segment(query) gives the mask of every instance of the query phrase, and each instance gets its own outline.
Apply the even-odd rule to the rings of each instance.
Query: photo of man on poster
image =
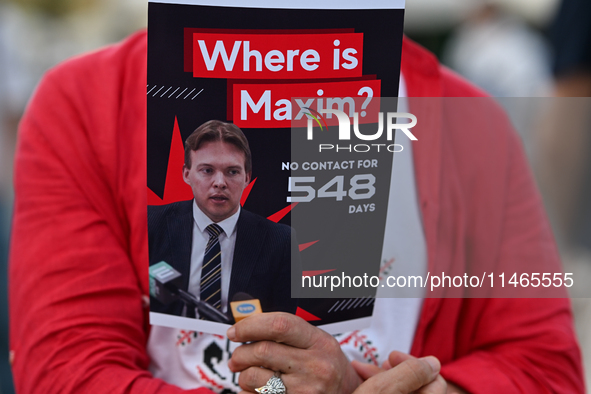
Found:
[[[238,292],[245,293],[260,301],[264,312],[279,311],[295,313],[297,300],[291,298],[290,285],[291,259],[291,230],[289,226],[274,223],[240,207],[241,195],[251,181],[252,166],[251,153],[247,139],[241,130],[234,124],[211,120],[198,127],[186,140],[183,179],[192,189],[194,199],[160,206],[148,206],[149,253],[151,266],[164,261],[181,274],[181,288],[224,314],[228,312],[230,303]],[[179,316],[196,317],[195,306],[179,299],[167,305],[164,300],[151,297],[151,311]]]

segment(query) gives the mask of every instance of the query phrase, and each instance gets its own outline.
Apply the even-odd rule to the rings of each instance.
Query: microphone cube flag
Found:
[[[165,262],[163,261],[154,265],[150,266],[149,270],[150,290],[150,295],[164,304],[167,305],[177,299],[177,295],[170,291],[169,289],[180,288],[182,284],[181,274]]]
[[[252,299],[250,300],[235,301],[230,303],[231,308],[233,316],[236,323],[243,319],[253,314],[262,313],[262,310],[259,299]]]

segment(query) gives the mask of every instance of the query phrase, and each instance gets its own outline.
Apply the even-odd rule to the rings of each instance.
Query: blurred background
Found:
[[[591,34],[591,0],[407,0],[405,26],[406,34],[435,53],[442,62],[492,94],[505,106],[521,136],[542,193],[567,272],[574,272],[574,278],[591,278],[591,207],[587,202],[591,200],[591,97]],[[19,120],[36,85],[45,71],[66,58],[119,40],[146,25],[148,0],[0,0],[0,394],[14,393],[10,375],[7,338],[7,255],[13,194],[12,185],[12,164]],[[587,382],[591,382],[591,300],[573,295],[576,326],[584,354]]]

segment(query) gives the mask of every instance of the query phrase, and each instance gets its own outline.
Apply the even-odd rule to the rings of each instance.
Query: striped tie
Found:
[[[221,306],[221,251],[218,237],[224,231],[221,227],[215,223],[208,226],[206,229],[210,235],[206,248],[202,268],[200,287],[200,299],[219,309]]]

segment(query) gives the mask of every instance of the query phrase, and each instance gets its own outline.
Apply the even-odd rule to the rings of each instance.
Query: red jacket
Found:
[[[17,148],[15,176],[16,197],[10,261],[10,347],[14,354],[13,373],[18,393],[174,393],[183,391],[151,377],[146,369],[150,361],[145,349],[149,332],[147,300],[149,291],[146,204],[146,35],[144,31],[115,46],[71,60],[49,72],[42,81],[22,121]],[[518,141],[512,132],[484,129],[471,133],[450,131],[444,135],[434,127],[422,133],[417,126],[418,142],[413,146],[416,176],[427,243],[430,269],[460,262],[460,268],[472,260],[508,263],[544,259],[556,265],[558,259],[543,210]],[[571,311],[568,299],[443,299],[425,299],[411,353],[417,356],[434,354],[443,362],[442,376],[474,393],[527,392],[584,392],[580,354],[573,330]],[[410,96],[475,96],[481,93],[438,65],[435,58],[408,40],[404,43],[402,65]],[[190,391],[207,394],[206,388]]]

